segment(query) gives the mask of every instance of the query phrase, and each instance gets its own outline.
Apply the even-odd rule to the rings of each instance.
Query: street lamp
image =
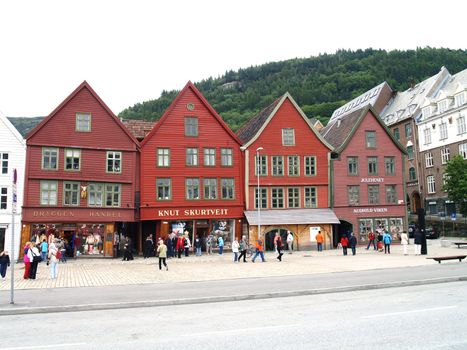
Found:
[[[260,239],[261,233],[261,218],[260,214],[261,202],[260,181],[260,174],[261,166],[259,154],[263,149],[263,147],[258,147],[256,150],[257,171],[257,204],[258,224],[258,239]]]

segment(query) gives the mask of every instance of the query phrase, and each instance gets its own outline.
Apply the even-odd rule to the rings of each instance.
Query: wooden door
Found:
[[[114,238],[114,227],[115,227],[114,223],[110,223],[112,224],[107,224],[105,225],[104,244],[104,256],[108,257],[112,257],[113,256]]]

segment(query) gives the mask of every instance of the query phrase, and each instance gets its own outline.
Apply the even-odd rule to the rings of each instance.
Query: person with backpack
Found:
[[[50,269],[50,273],[51,279],[56,279],[58,274],[58,263],[61,254],[59,248],[58,250],[55,244],[56,243],[52,243],[51,242],[50,247],[48,254]]]
[[[278,255],[276,258],[281,262],[283,253],[282,254],[283,244],[282,239],[279,232],[276,232],[275,236],[274,241],[275,250],[277,251]]]
[[[252,259],[253,264],[258,255],[261,257],[263,263],[264,261],[265,263],[264,252],[264,247],[263,243],[261,239],[258,239],[255,245],[256,250],[255,254]]]
[[[386,230],[383,235],[383,239],[384,247],[385,254],[390,254],[390,248],[391,242],[392,240],[390,235],[388,231]]]
[[[222,236],[219,236],[218,239],[219,255],[223,255],[224,241]]]

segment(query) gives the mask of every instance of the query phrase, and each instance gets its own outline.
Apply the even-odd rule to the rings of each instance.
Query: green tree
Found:
[[[465,216],[467,213],[467,161],[462,156],[458,155],[448,162],[445,173],[446,179],[443,190],[447,192],[449,199],[453,201],[457,204],[461,214]]]

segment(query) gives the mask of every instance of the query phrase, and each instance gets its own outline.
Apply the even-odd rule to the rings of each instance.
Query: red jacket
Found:
[[[345,237],[342,237],[340,242],[343,248],[344,247],[348,247],[348,238],[344,236]]]
[[[370,241],[371,240],[374,240],[375,238],[375,234],[372,232],[370,232],[368,237]]]
[[[184,237],[179,237],[177,240],[176,247],[177,251],[179,249],[184,249],[185,243],[185,239]]]

